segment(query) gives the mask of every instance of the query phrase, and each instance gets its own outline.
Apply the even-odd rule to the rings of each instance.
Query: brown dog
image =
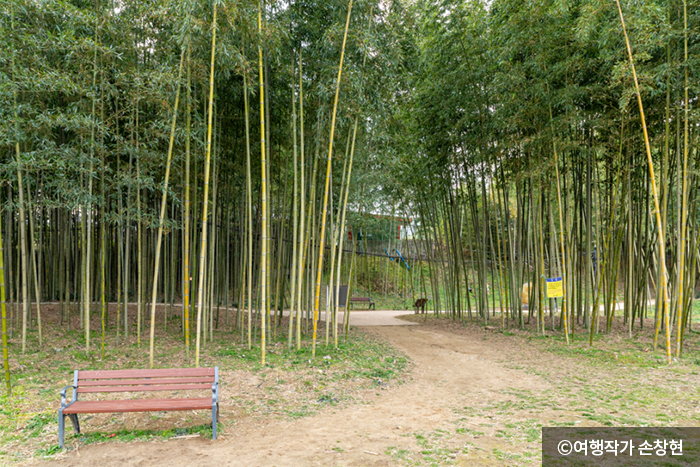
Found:
[[[421,314],[425,313],[425,307],[428,301],[428,299],[426,298],[422,298],[417,300],[416,301],[413,306],[414,306],[415,312],[414,310],[414,314],[417,314],[419,309],[421,310]]]

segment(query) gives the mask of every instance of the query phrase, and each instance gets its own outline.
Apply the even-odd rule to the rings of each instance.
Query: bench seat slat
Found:
[[[93,413],[119,413],[134,412],[196,410],[212,409],[212,397],[205,398],[177,399],[153,399],[131,400],[95,401],[78,401],[66,408],[63,413],[68,414]]]
[[[192,390],[211,389],[213,385],[204,383],[203,384],[174,384],[166,385],[152,384],[125,386],[104,386],[78,387],[77,393],[99,393],[122,392],[160,391],[177,390]]]
[[[124,370],[114,370],[78,371],[78,377],[80,381],[87,379],[102,379],[106,378],[113,379],[147,378],[182,377],[215,376],[215,368],[177,368],[175,369],[146,369]]]
[[[80,387],[103,386],[121,386],[132,385],[155,384],[183,384],[206,383],[213,383],[215,380],[214,376],[208,377],[178,378],[173,379],[159,378],[148,379],[144,378],[140,379],[104,379],[80,381],[79,385]]]

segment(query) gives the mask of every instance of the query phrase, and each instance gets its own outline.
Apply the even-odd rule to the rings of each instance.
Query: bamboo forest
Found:
[[[72,380],[73,371],[218,367],[222,373],[222,434],[236,432],[225,403],[251,378],[265,387],[273,371],[308,372],[308,388],[293,386],[312,406],[276,400],[263,413],[305,414],[318,405],[350,404],[351,391],[398,391],[421,360],[387,330],[372,332],[363,317],[409,315],[406,330],[437,329],[464,334],[458,343],[496,338],[482,354],[507,345],[516,354],[545,353],[578,365],[608,354],[614,362],[697,376],[699,338],[700,207],[698,81],[700,66],[700,4],[693,0],[0,0],[0,295],[5,395],[0,410],[10,421],[0,428],[0,464],[56,454],[58,391]],[[390,465],[444,465],[466,455],[466,465],[529,465],[528,453],[488,455],[500,464],[469,462],[472,451],[446,451],[434,431],[415,441],[432,455],[393,446],[357,448],[370,460],[338,465],[375,465],[385,455]],[[84,434],[66,434],[74,446],[106,441],[107,435],[131,443],[123,425],[96,416],[107,429],[85,416]],[[606,426],[699,423],[700,418],[657,419],[611,416]],[[149,426],[145,439],[171,431],[175,423]],[[49,441],[20,441],[16,429]],[[246,413],[259,413],[258,402],[249,402]],[[296,465],[312,465],[310,458],[296,458]],[[195,436],[190,428],[171,436]]]

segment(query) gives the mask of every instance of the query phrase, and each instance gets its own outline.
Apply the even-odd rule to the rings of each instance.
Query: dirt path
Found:
[[[201,439],[171,439],[161,442],[109,443],[87,446],[60,456],[58,460],[34,465],[73,466],[211,466],[218,465],[241,466],[379,466],[402,465],[402,460],[428,448],[456,465],[513,465],[507,461],[495,459],[491,454],[494,450],[509,451],[505,442],[489,433],[489,423],[477,423],[480,418],[472,416],[462,432],[474,430],[475,436],[439,439],[440,433],[453,431],[461,412],[486,401],[507,400],[502,390],[541,391],[547,386],[538,376],[510,368],[503,360],[502,356],[522,351],[515,342],[481,330],[453,333],[446,329],[416,325],[408,326],[379,326],[365,329],[382,336],[413,359],[412,381],[400,386],[368,394],[366,403],[335,410],[330,409],[317,415],[297,420],[273,420],[267,424],[244,418],[215,442]],[[387,319],[395,320],[394,313],[366,312],[374,314],[378,323]]]

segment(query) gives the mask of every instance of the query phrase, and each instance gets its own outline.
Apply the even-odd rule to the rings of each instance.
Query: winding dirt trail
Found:
[[[509,399],[508,391],[542,391],[548,386],[539,376],[512,367],[506,356],[517,356],[528,350],[519,341],[480,329],[462,329],[458,333],[444,327],[415,325],[381,325],[362,328],[382,336],[413,360],[412,380],[405,384],[369,394],[365,403],[342,408],[331,408],[319,414],[297,420],[273,420],[266,424],[243,418],[216,441],[200,439],[171,439],[161,442],[109,443],[87,446],[60,456],[57,460],[32,465],[71,466],[219,466],[274,467],[325,466],[385,466],[402,465],[401,457],[425,450],[425,439],[416,433],[439,433],[445,429],[454,431],[455,423],[466,408]],[[447,436],[442,442],[452,464],[473,466],[510,465],[514,463],[492,456],[494,450],[520,449],[494,435],[495,427],[471,412],[467,426],[479,435],[468,437]],[[377,324],[399,324],[381,321],[385,319],[396,320],[396,313],[371,312]]]

